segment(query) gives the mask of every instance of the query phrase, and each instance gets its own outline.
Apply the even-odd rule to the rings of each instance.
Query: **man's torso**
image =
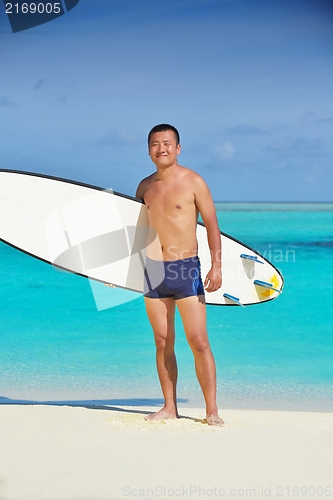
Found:
[[[147,256],[155,260],[169,261],[190,258],[197,254],[196,228],[198,216],[198,211],[195,202],[193,179],[196,174],[190,170],[178,165],[172,177],[166,180],[158,180],[156,174],[154,174],[146,179],[145,184],[145,192],[143,197],[147,207],[148,216],[151,233],[149,241],[154,241],[147,248]]]

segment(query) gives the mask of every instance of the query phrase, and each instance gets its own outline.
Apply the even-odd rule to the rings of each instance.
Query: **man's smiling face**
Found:
[[[176,137],[173,131],[167,129],[166,131],[154,133],[150,138],[149,144],[148,148],[151,159],[156,166],[162,168],[171,166],[177,164],[177,157],[181,150],[180,144],[177,145]]]

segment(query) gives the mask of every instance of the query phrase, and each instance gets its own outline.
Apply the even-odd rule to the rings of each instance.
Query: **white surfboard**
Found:
[[[149,244],[148,223],[146,207],[142,202],[132,197],[94,186],[49,176],[25,172],[0,169],[0,240],[34,257],[60,268],[88,278],[138,292],[143,292],[146,248]],[[226,234],[221,232],[223,285],[218,291],[206,294],[206,303],[217,305],[248,305],[265,302],[275,298],[281,293],[283,286],[283,278],[279,270],[254,250]],[[210,268],[210,255],[205,227],[199,223],[197,227],[198,248],[203,279]]]

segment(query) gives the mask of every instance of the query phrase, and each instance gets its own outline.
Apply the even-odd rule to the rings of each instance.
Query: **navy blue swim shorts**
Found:
[[[167,298],[172,297],[176,300],[192,296],[204,295],[204,289],[201,277],[200,268],[200,258],[196,256],[188,259],[172,261],[155,261],[146,257],[144,296],[148,298]]]

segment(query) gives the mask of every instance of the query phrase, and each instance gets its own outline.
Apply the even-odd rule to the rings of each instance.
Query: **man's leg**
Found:
[[[176,397],[177,371],[177,364],[174,350],[175,338],[174,315],[175,317],[175,302],[173,298],[157,299],[145,298],[146,309],[149,320],[153,329],[156,348],[156,361],[158,374],[165,402],[164,407],[158,412],[145,418],[148,420],[167,418],[174,418],[178,417]]]
[[[194,356],[196,373],[199,382],[202,389],[206,405],[206,416],[207,422],[211,425],[223,425],[223,420],[219,418],[216,400],[216,371],[214,358],[210,348],[206,327],[206,307],[203,296],[189,297],[183,299],[177,300],[177,305],[181,315],[187,339]]]

